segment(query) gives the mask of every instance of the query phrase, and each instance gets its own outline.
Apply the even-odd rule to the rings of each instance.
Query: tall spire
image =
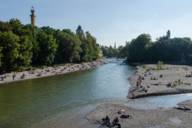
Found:
[[[31,20],[31,24],[34,28],[35,24],[35,19],[36,15],[35,17],[35,11],[33,6],[32,5],[31,12],[31,16],[30,14]]]
[[[166,36],[169,40],[171,37],[171,32],[172,31],[168,30]]]

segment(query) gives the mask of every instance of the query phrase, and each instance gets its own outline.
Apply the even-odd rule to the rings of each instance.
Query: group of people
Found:
[[[117,128],[121,128],[121,123],[120,125],[118,117],[117,117],[111,122],[109,117],[107,115],[106,117],[102,119],[102,124],[100,125],[105,126],[109,128],[116,127]]]

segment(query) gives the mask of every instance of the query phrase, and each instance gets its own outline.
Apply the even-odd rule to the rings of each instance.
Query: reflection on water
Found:
[[[127,78],[135,71],[135,69],[126,65],[121,65],[121,63],[115,61],[111,61],[113,62],[99,67],[93,70],[52,77],[25,81],[14,83],[8,84],[4,86],[0,86],[0,128],[25,128],[49,118],[53,117],[58,114],[70,113],[77,108],[83,108],[92,104],[96,104],[106,102],[116,102],[128,104],[129,106],[143,108],[166,107],[174,106],[178,102],[191,98],[192,96],[191,94],[178,95],[155,97],[145,98],[134,100],[126,100],[127,93],[130,86]],[[65,122],[68,122],[72,117],[66,118],[64,114]],[[73,116],[75,115],[73,112]]]

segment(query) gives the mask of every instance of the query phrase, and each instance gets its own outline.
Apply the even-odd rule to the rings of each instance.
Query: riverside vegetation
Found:
[[[76,33],[73,32],[69,29],[65,29],[61,30],[48,27],[34,27],[31,25],[24,25],[17,19],[12,19],[6,22],[0,20],[0,73],[4,73],[12,71],[17,71],[30,69],[32,67],[46,66],[50,66],[54,64],[73,63],[92,61],[97,59],[101,56],[101,52],[98,44],[97,43],[96,38],[92,36],[89,32],[84,32],[81,26],[78,26]]]
[[[112,47],[113,46],[106,47],[108,46],[102,46],[101,48],[103,52],[103,55],[107,57],[113,57],[126,58],[126,62],[130,64],[147,64],[152,63],[156,64],[159,61],[170,64],[185,64],[189,65],[192,64],[192,41],[189,37],[185,37],[181,38],[177,37],[171,38],[171,33],[168,29],[167,34],[163,36],[154,41],[152,41],[151,36],[148,34],[142,34],[135,38],[130,41],[127,41],[125,46],[121,46],[117,47],[116,46]]]
[[[118,55],[120,56],[120,55],[127,58],[127,62],[130,64],[139,64],[156,63],[159,61],[163,61],[164,63],[175,64],[191,64],[192,62],[192,41],[189,37],[179,38],[180,37],[171,38],[171,32],[168,30],[165,36],[159,37],[156,41],[152,41],[151,36],[148,34],[142,34],[137,37],[129,42],[126,42],[126,44],[123,48],[122,46],[121,48]]]

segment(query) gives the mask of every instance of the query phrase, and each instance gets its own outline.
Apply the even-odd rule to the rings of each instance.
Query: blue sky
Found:
[[[0,20],[8,20],[11,18],[18,18],[25,24],[30,23],[29,15],[31,6],[35,7],[37,18],[37,26],[49,26],[61,29],[65,28],[69,28],[74,31],[78,25],[82,25],[84,30],[89,30],[98,40],[99,44],[110,45],[114,45],[114,41],[119,45],[123,45],[125,41],[129,41],[137,36],[142,33],[147,33],[151,34],[153,40],[160,36],[165,34],[168,29],[170,29],[173,37],[177,36],[182,37],[192,37],[192,0],[0,0]]]

